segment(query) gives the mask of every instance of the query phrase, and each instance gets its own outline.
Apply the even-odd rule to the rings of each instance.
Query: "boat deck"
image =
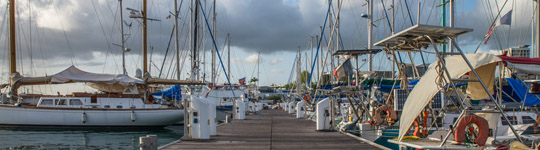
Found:
[[[230,123],[218,126],[218,136],[212,136],[210,140],[202,141],[182,141],[173,143],[161,148],[164,149],[252,149],[380,149],[349,136],[336,132],[320,132],[315,130],[315,122],[304,119],[297,119],[292,115],[280,110],[263,110],[254,115],[248,115],[245,120],[234,120]]]

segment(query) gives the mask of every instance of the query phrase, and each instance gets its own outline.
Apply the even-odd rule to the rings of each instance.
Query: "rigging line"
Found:
[[[407,11],[411,24],[411,25],[415,25],[414,24],[411,14],[407,1],[408,0],[404,0]]]
[[[510,31],[512,30],[512,25],[510,25],[508,31],[508,33],[505,33],[503,30],[504,35],[506,39],[506,46],[504,47],[508,48],[509,47],[509,43],[510,39],[509,38],[511,35]],[[515,0],[512,2],[512,9],[513,11],[515,6],[516,8],[515,4]],[[515,18],[516,13],[511,14],[515,17],[511,17],[514,18]],[[508,37],[505,36],[508,34]]]
[[[476,53],[481,45],[487,37],[485,36],[484,36],[477,46],[474,52],[475,53]],[[498,13],[494,20],[492,22],[490,26],[490,27],[494,25],[496,22],[496,18],[497,18],[499,17],[502,10],[502,9],[498,11]],[[502,7],[500,8],[505,8],[503,7],[507,4],[508,0],[506,0],[502,6]]]
[[[313,71],[315,67],[316,62],[320,48],[322,39],[324,35],[324,31],[326,27],[325,28],[328,19],[328,15],[330,11],[330,9],[332,6],[332,0],[329,0],[329,3],[327,12],[323,26],[323,28],[320,35],[321,35],[321,36],[317,45],[318,45],[317,48],[314,58],[315,58],[312,64],[313,64],[311,68],[310,74],[308,79],[308,83],[309,85],[312,77]]]
[[[498,34],[499,32],[498,31],[494,29],[496,34],[495,33],[497,41],[497,42],[499,46],[500,49],[503,49],[502,44],[499,38],[499,34]],[[499,6],[497,2],[495,2],[496,7],[499,11],[499,9],[502,10],[502,8],[499,8]],[[503,35],[505,39],[507,39],[506,36],[506,34],[503,30]]]
[[[214,47],[215,47],[216,53],[218,57],[220,62],[228,83],[232,93],[234,97],[236,97],[233,89],[228,75],[223,64],[221,57],[219,53],[218,47],[217,46],[211,29],[209,25],[208,21],[206,17],[206,15],[200,1],[199,0],[199,5],[201,9],[202,10],[206,25],[210,33]]]
[[[96,13],[96,16],[100,25],[102,32],[103,36],[104,34],[105,41],[107,44],[108,49],[111,54],[113,53],[112,50],[111,46],[109,45],[111,45],[107,36],[104,28],[102,23],[94,3],[94,0],[91,0],[92,5],[95,13]],[[117,71],[119,70],[118,65],[115,59],[113,59],[113,61],[115,65],[114,65]],[[104,67],[106,64],[107,63],[104,63]],[[105,56],[108,57],[108,55]],[[65,34],[65,29],[64,32]]]
[[[436,1],[434,0],[433,1],[433,5],[431,9],[427,19],[426,22],[427,23],[429,23],[429,21],[431,17],[431,15],[435,7],[435,5]],[[445,2],[447,3],[450,1]]]
[[[530,23],[528,23],[528,27],[525,29],[530,29],[531,26],[534,22],[534,14],[533,16],[532,14]],[[524,45],[526,41],[526,40],[524,37],[522,41],[521,39],[518,41],[516,42],[521,44],[518,45]],[[526,30],[526,31],[525,35],[529,35],[529,32],[532,30]],[[536,12],[538,8],[539,7],[534,6],[536,7],[532,10],[535,10],[532,12]],[[520,38],[521,36],[521,30],[520,32]]]
[[[339,47],[342,49],[344,49],[343,39],[341,35],[340,30],[339,32],[337,27],[335,30],[335,31],[337,34],[338,37],[339,35]],[[332,8],[333,16],[335,15],[339,15],[334,12],[334,8],[332,6],[331,10]],[[338,22],[339,25],[341,22]]]
[[[386,17],[385,17],[387,21],[388,25],[389,29],[390,27],[391,32],[394,32],[394,29],[392,29],[391,23],[386,10],[383,0],[381,0],[381,4],[383,8],[384,13]]]
[[[164,56],[164,58],[161,66],[159,72],[158,78],[160,78],[162,74],[163,70],[163,68],[167,59],[168,51],[169,53],[171,43],[173,39],[172,39],[175,32],[175,26],[173,26],[170,36],[169,41],[167,45],[166,52]],[[172,58],[171,60],[173,60]]]
[[[296,72],[294,70],[296,66],[296,60],[298,59],[298,55],[297,55],[294,60],[292,64],[294,64],[291,66],[293,66],[290,72],[290,73],[287,83],[288,84],[290,85],[292,79],[293,73],[294,72]],[[290,86],[288,86],[287,85],[286,90],[288,90]]]
[[[74,64],[78,65],[76,61],[74,59],[75,55],[73,51],[73,49],[70,42],[69,41],[68,37],[67,36],[67,32],[66,34],[64,23],[62,21],[58,20],[59,21],[61,26],[63,30],[63,34],[65,39],[67,43],[68,48],[69,48],[71,56],[72,56],[71,60],[71,64],[74,65]],[[52,5],[55,7],[55,11],[57,16],[59,15],[58,11],[58,7],[56,6],[58,3],[56,5]]]

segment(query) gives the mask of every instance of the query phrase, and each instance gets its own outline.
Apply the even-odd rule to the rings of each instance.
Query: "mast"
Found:
[[[453,28],[454,26],[454,7],[455,3],[454,5],[454,0],[450,0],[449,5],[450,3],[450,19],[449,24],[450,24],[449,26]],[[448,46],[449,44],[449,51],[452,52],[453,52],[453,40],[450,40]]]
[[[177,8],[177,0],[174,0],[174,7],[175,15],[174,13],[175,20],[174,18],[175,38],[175,42],[176,60],[177,78],[179,80],[181,79],[180,74],[180,61],[179,56],[180,58],[179,52],[180,54],[179,47],[179,42],[178,29],[179,31],[178,24],[179,8]]]
[[[301,59],[300,46],[298,46],[297,62],[296,73],[297,71],[297,76],[296,91],[296,95],[299,96],[300,96],[301,78]]]
[[[126,51],[125,47],[124,30],[123,15],[123,11],[122,0],[119,0],[120,10],[120,16],[121,32],[121,44],[122,56],[122,60],[123,74],[126,75],[127,75],[127,73],[125,61],[125,55]]]
[[[198,67],[197,60],[198,56],[197,49],[198,23],[198,18],[199,4],[199,0],[195,0],[195,4],[194,5],[195,9],[193,13],[192,20],[193,18],[192,33],[192,72],[191,76],[192,80],[198,80],[197,76],[198,72]]]
[[[536,1],[536,9],[537,7],[536,12],[536,37],[534,45],[535,47],[536,53],[536,57],[540,57],[540,1]]]
[[[227,33],[227,37],[228,49],[228,63],[227,61],[228,69],[227,67],[228,77],[226,78],[230,79],[231,74],[230,69],[230,51],[231,53],[230,46],[230,33]]]
[[[142,23],[143,29],[143,48],[143,74],[147,73],[148,69],[147,68],[147,4],[147,0],[143,0],[143,8],[142,12],[143,18],[143,25]]]
[[[446,0],[441,0],[441,5],[442,3],[441,10],[441,26],[445,27],[446,25]],[[446,52],[446,44],[442,44],[441,47],[442,47],[442,51],[443,53]],[[420,15],[417,16],[420,17]],[[420,24],[419,21],[418,24]]]
[[[216,73],[215,69],[216,70],[215,66],[216,54],[215,48],[216,47],[212,46],[212,56],[211,73],[211,83],[214,84],[215,84]],[[216,0],[214,0],[213,5],[213,27],[212,32],[213,30],[213,37],[216,37]],[[231,73],[229,72],[228,72],[229,74]]]
[[[395,6],[394,0],[392,0],[392,4],[391,8],[392,6],[391,27],[392,35],[396,34],[395,33],[395,13],[394,4]],[[396,61],[392,59],[392,73],[391,77],[392,75],[391,79],[394,80],[395,70],[395,62],[393,61]],[[393,54],[393,51],[392,52]]]
[[[372,33],[373,13],[373,0],[368,0],[368,45],[368,49],[372,49]],[[368,71],[372,71],[372,55],[370,52],[368,55]]]
[[[309,62],[311,63],[310,66],[313,66],[313,61],[312,63],[313,59],[313,38],[315,37],[311,36],[310,37],[311,40],[310,43],[311,57]],[[311,82],[310,80],[308,87],[308,90],[310,88],[312,83]],[[306,69],[308,69],[307,67]]]
[[[10,0],[9,3],[9,16],[10,14],[9,21],[9,25],[10,29],[9,34],[10,38],[9,39],[9,44],[10,66],[10,74],[16,73],[17,72],[16,67],[16,35],[15,30],[16,32],[15,19],[15,0]],[[13,93],[16,94],[16,93],[17,92]]]

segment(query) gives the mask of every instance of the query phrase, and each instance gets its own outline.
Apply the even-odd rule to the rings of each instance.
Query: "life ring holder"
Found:
[[[479,145],[480,146],[484,146],[486,142],[489,135],[489,126],[487,120],[479,116],[475,115],[466,115],[461,118],[458,122],[454,128],[455,141],[460,143],[465,142],[466,138],[465,134],[466,130],[471,130],[467,127],[471,124],[475,124],[478,128],[478,136],[477,134],[475,141],[474,139],[474,143]]]

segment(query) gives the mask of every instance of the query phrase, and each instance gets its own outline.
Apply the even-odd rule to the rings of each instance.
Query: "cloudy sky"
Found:
[[[16,0],[18,71],[27,76],[41,76],[54,74],[72,65],[76,66],[83,70],[100,73],[122,73],[121,48],[115,45],[121,43],[120,22],[120,11],[124,13],[126,45],[131,49],[126,58],[128,74],[133,76],[136,69],[142,67],[141,44],[141,26],[138,20],[127,17],[131,11],[124,9],[130,7],[139,11],[142,7],[142,0],[123,0],[124,10],[119,9],[119,1],[115,0]],[[260,59],[260,85],[269,85],[273,83],[280,85],[286,84],[289,80],[295,57],[299,46],[302,54],[302,71],[309,67],[306,58],[311,58],[311,37],[322,34],[319,27],[323,25],[328,7],[328,0],[217,0],[216,7],[217,19],[216,44],[227,67],[226,36],[230,32],[231,46],[231,77],[234,83],[240,78],[257,76],[256,63]],[[532,12],[534,4],[533,0],[456,0],[455,13],[456,18],[455,26],[465,28],[471,28],[475,30],[459,38],[458,42],[466,52],[474,52],[501,8],[501,16],[513,9],[512,26],[498,26],[487,45],[480,45],[479,52],[485,52],[523,45],[530,45]],[[173,42],[169,45],[174,19],[166,19],[174,9],[173,0],[148,0],[148,17],[158,19],[162,21],[149,21],[148,28],[149,42],[150,70],[152,75],[164,78],[175,78],[175,55]],[[367,21],[359,16],[368,12],[365,0],[343,0],[340,18],[340,49],[359,49],[367,47]],[[190,19],[190,0],[179,0],[177,5],[181,5],[179,16],[181,78],[186,78],[191,74],[190,67],[189,37]],[[396,16],[395,30],[398,32],[417,23],[418,0],[397,0],[394,8]],[[378,20],[373,29],[373,43],[392,34],[385,13],[391,15],[391,0],[374,1],[374,19]],[[0,6],[0,46],[2,50],[0,83],[8,81],[7,4],[5,0]],[[206,81],[210,80],[211,49],[212,43],[206,22],[202,20],[199,43],[201,50],[200,59],[204,60],[200,74],[206,75]],[[440,1],[421,1],[420,24],[441,25],[441,12]],[[374,57],[374,70],[389,70],[392,66],[386,55],[379,54]],[[82,90],[91,90],[83,87],[56,90],[43,88],[32,89],[36,92],[66,93],[73,89]],[[210,25],[212,26],[211,18],[212,0],[201,0]],[[320,49],[326,49],[330,32],[330,28],[326,28]],[[226,82],[222,68],[218,64],[219,70],[218,83]],[[334,0],[331,11],[334,18],[338,11],[337,4]],[[434,60],[435,56],[426,55],[428,63]],[[415,62],[421,62],[420,55],[414,55]],[[317,50],[318,45],[314,44],[313,52]],[[368,69],[363,65],[362,70]]]

